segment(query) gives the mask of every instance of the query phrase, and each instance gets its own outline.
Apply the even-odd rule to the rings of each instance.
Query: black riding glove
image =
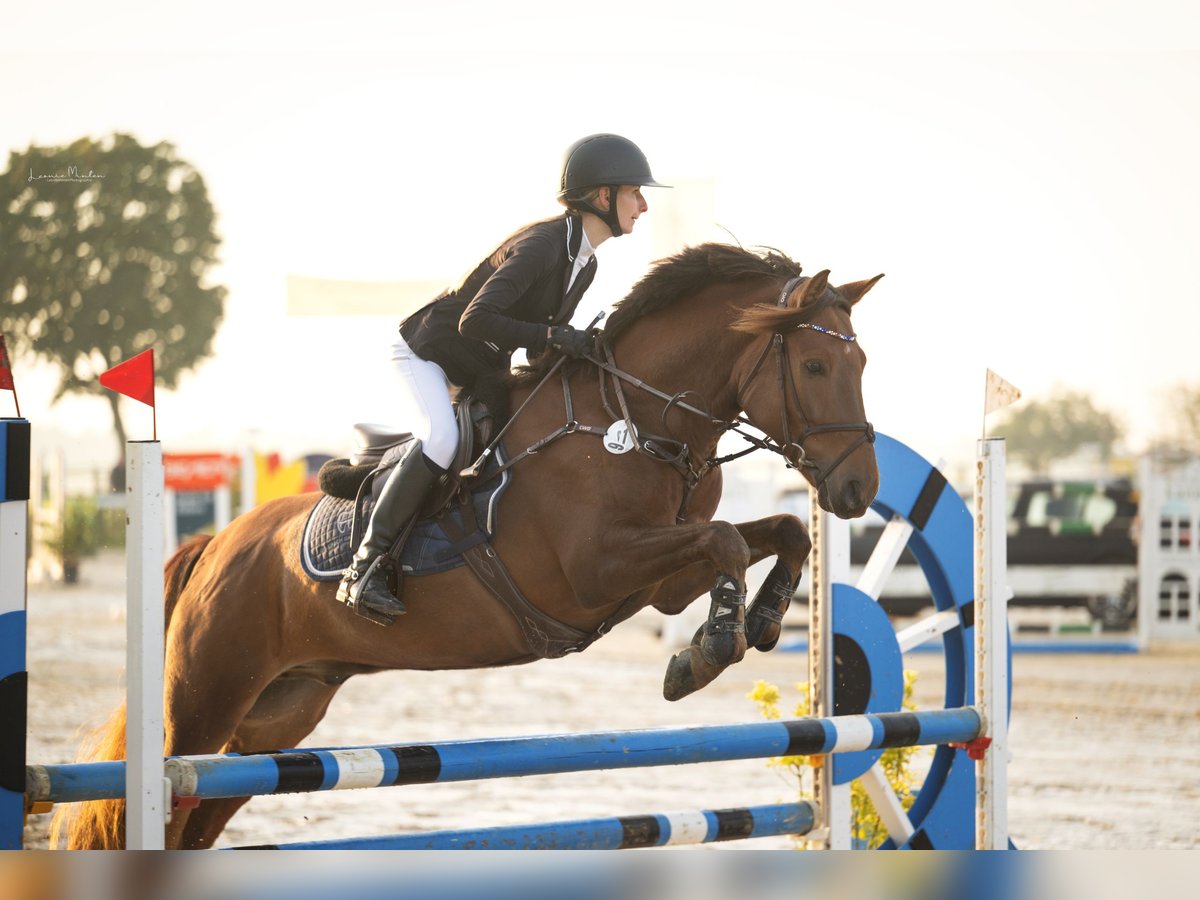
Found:
[[[574,358],[579,358],[584,356],[592,349],[594,337],[593,332],[577,329],[568,325],[550,327],[547,343],[552,348],[558,350],[567,356]]]

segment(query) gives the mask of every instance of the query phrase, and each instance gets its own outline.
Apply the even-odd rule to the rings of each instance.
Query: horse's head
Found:
[[[880,482],[873,446],[874,432],[865,415],[861,383],[866,357],[854,334],[850,318],[851,308],[883,276],[835,287],[828,284],[828,270],[809,278],[797,277],[787,282],[776,304],[755,306],[745,312],[734,326],[739,330],[762,335],[762,341],[753,341],[737,366],[738,401],[751,423],[778,444],[790,466],[797,468],[816,490],[820,507],[844,519],[863,515],[874,499]]]

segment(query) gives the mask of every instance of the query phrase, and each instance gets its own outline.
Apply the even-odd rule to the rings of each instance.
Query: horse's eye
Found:
[[[821,361],[811,360],[806,363],[805,366],[808,372],[813,375],[819,375],[824,373],[825,367]]]

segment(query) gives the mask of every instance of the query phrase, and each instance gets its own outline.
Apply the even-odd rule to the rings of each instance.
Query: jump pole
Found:
[[[907,747],[971,741],[982,733],[982,721],[975,708],[965,708],[697,726],[490,738],[422,744],[406,744],[284,750],[268,753],[168,757],[165,770],[178,797],[208,799],[403,786],[590,771],[685,765],[780,756],[846,753],[889,746],[901,738]],[[117,761],[28,766],[28,795],[37,802],[67,802],[120,797],[124,763]]]
[[[126,533],[127,603],[127,724],[126,728],[127,760],[125,784],[126,814],[126,845],[127,849],[164,849],[166,816],[170,801],[170,785],[164,774],[163,668],[165,631],[164,616],[164,477],[161,442],[155,441],[129,441],[126,446],[127,524]]]
[[[21,849],[23,845],[27,715],[28,706],[26,656],[27,584],[26,580],[28,503],[30,495],[30,424],[24,419],[0,418],[0,850]]]

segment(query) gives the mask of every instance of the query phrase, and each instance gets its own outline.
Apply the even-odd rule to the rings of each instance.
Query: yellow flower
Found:
[[[909,769],[917,751],[931,752],[931,748],[900,747],[884,750],[879,764],[905,810],[909,809],[915,799],[916,776]],[[862,784],[856,781],[851,789],[851,830],[853,839],[860,845],[872,847],[879,845],[888,834]],[[802,797],[812,794],[813,766],[824,762],[824,758],[809,756],[770,757],[766,765],[793,773]],[[766,681],[758,680],[747,697],[757,705],[765,719],[779,719],[780,689]],[[794,717],[810,716],[811,700],[809,686],[807,682],[794,685],[801,697],[794,707]],[[912,696],[917,678],[916,671],[905,670],[902,709],[917,710]],[[801,850],[810,846],[803,836],[797,836],[794,843]]]
[[[768,719],[777,719],[781,717],[778,707],[779,699],[779,691],[776,686],[762,680],[757,680],[751,693],[747,694],[747,698],[752,700],[758,707],[763,716]]]

